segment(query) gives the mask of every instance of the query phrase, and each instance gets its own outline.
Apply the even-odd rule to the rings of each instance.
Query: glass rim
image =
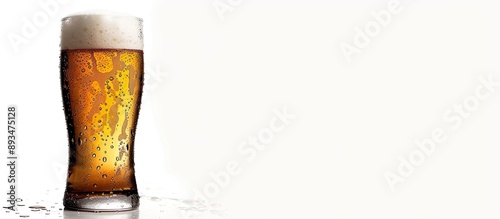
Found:
[[[88,11],[80,12],[68,15],[62,18],[61,21],[63,22],[75,17],[90,17],[95,16],[102,17],[119,18],[134,19],[142,23],[143,19],[140,17],[133,15],[119,12],[111,11],[94,10],[92,11]]]

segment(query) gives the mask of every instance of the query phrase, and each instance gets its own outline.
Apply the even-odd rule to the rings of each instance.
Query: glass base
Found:
[[[139,207],[139,196],[136,191],[132,192],[115,192],[111,193],[107,192],[99,192],[79,193],[65,192],[63,203],[67,210],[87,211],[94,212],[119,211],[124,211],[133,210]]]

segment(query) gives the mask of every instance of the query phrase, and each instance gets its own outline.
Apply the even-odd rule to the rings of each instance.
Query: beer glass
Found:
[[[61,89],[69,143],[69,160],[67,182],[63,203],[66,209],[89,211],[113,211],[130,210],[139,207],[139,200],[134,171],[134,139],[141,100],[143,81],[143,48],[142,19],[127,15],[104,13],[82,14],[69,16],[62,19],[60,66]]]

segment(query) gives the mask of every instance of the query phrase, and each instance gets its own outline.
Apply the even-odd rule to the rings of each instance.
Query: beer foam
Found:
[[[142,18],[140,18],[124,14],[120,14],[111,12],[90,12],[88,13],[82,13],[68,16],[62,19],[61,46],[61,50],[72,49],[124,49],[143,50]]]

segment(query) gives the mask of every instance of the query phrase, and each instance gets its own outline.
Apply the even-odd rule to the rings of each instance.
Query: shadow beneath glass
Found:
[[[135,210],[120,212],[98,212],[100,213],[92,212],[87,212],[68,210],[64,210],[64,211],[63,215],[65,219],[70,219],[74,218],[83,219],[138,219],[139,217],[139,210]]]

